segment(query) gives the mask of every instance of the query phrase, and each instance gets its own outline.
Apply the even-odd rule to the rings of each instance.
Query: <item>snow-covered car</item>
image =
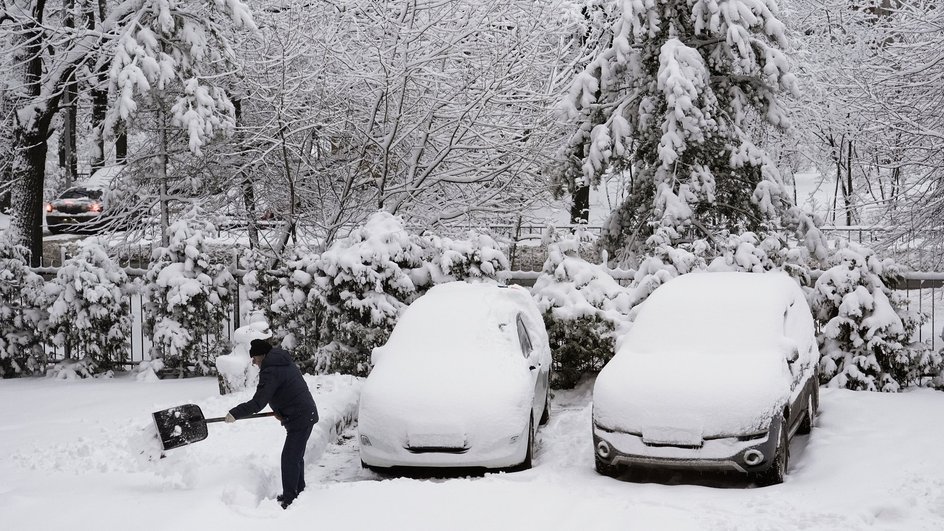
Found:
[[[71,232],[98,232],[105,230],[126,229],[140,218],[141,214],[133,204],[137,199],[132,196],[126,197],[123,201],[113,200],[111,205],[106,209],[103,189],[87,186],[78,186],[67,189],[56,198],[46,204],[45,211],[45,221],[50,233]]]
[[[626,470],[653,468],[734,471],[746,474],[759,485],[782,483],[789,459],[789,442],[795,433],[810,433],[818,406],[818,382],[817,367],[820,355],[810,308],[799,284],[784,273],[693,273],[673,279],[656,289],[644,303],[612,360],[603,368],[594,385],[592,427],[597,472],[615,477]]]
[[[372,352],[373,367],[361,391],[358,422],[361,464],[371,468],[412,467],[449,467],[499,469],[523,469],[531,467],[536,427],[548,420],[551,356],[547,333],[538,307],[525,287],[454,282],[435,286],[411,304],[400,317],[387,343]]]

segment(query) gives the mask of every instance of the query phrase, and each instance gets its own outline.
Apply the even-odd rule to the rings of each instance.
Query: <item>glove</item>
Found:
[[[229,412],[225,418],[225,422],[228,423],[232,423],[236,421],[236,418],[230,413]]]

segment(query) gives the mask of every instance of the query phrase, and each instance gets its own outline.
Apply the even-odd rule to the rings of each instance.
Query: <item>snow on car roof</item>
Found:
[[[736,353],[742,348],[753,350],[763,346],[778,347],[784,334],[784,312],[802,293],[797,283],[786,274],[776,273],[707,272],[687,274],[674,279],[659,287],[644,303],[625,342],[629,348],[639,352],[658,351],[714,351],[721,348],[726,352]]]
[[[424,355],[433,352],[446,354],[456,352],[478,351],[489,352],[509,348],[503,338],[517,332],[512,329],[506,330],[507,334],[495,333],[503,330],[499,327],[514,327],[516,314],[529,311],[534,304],[526,290],[516,286],[501,286],[485,283],[451,282],[435,286],[411,304],[400,317],[386,347]]]

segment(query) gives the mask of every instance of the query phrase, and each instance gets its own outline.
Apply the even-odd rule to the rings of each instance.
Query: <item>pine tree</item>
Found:
[[[548,258],[531,292],[543,314],[554,359],[553,386],[561,388],[573,388],[584,374],[599,371],[614,353],[615,339],[624,332],[633,302],[632,290],[620,286],[602,265],[589,263],[579,256],[580,246],[590,237],[587,233],[579,232],[548,244]]]
[[[49,310],[48,331],[52,336],[53,343],[66,349],[72,358],[83,360],[91,373],[102,373],[119,368],[128,358],[131,329],[131,317],[128,300],[124,292],[129,283],[127,273],[115,264],[96,240],[90,239],[84,242],[77,254],[64,263],[48,290]]]
[[[215,356],[226,347],[223,328],[233,304],[234,279],[226,268],[212,259],[207,248],[206,235],[216,231],[199,208],[194,208],[169,227],[169,246],[155,249],[150,266],[146,274],[145,330],[152,338],[151,358],[164,358],[165,367],[187,372],[191,364],[197,374],[206,374],[211,370]]]
[[[402,219],[386,212],[380,211],[371,216],[364,225],[357,228],[347,237],[336,241],[317,260],[310,303],[325,308],[325,323],[326,337],[332,340],[320,353],[331,358],[327,365],[330,371],[363,375],[369,371],[369,357],[373,348],[385,342],[402,310],[430,284],[429,273],[425,270],[423,249],[419,244],[419,238],[404,229]]]
[[[612,29],[609,40],[601,45],[595,57],[574,80],[570,93],[560,107],[576,127],[564,151],[564,161],[555,180],[566,188],[583,183],[597,184],[606,172],[626,172],[632,177],[626,200],[613,215],[604,242],[616,257],[630,262],[668,237],[673,241],[688,237],[693,229],[708,238],[721,227],[736,232],[762,229],[769,224],[777,224],[789,203],[778,171],[750,133],[758,117],[777,127],[790,125],[776,98],[783,91],[795,91],[795,81],[783,50],[788,47],[783,24],[778,20],[776,0],[626,0],[605,5]],[[661,228],[671,229],[654,242],[647,238]]]
[[[43,341],[43,329],[47,314],[43,301],[44,283],[43,278],[29,270],[28,250],[16,244],[11,236],[5,232],[0,232],[0,378],[12,377],[45,370],[45,359]]]

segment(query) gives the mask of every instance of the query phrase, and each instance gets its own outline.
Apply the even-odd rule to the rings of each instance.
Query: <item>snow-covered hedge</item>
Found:
[[[154,249],[151,264],[145,276],[146,294],[144,328],[152,337],[151,358],[163,358],[165,368],[200,374],[210,373],[216,355],[228,348],[223,333],[223,328],[233,303],[234,278],[223,264],[213,262],[205,247],[205,237],[216,230],[198,210],[194,209],[169,227],[169,246]]]
[[[888,285],[901,280],[901,268],[892,261],[879,259],[873,251],[851,242],[839,242],[840,247],[830,262],[832,266],[817,279],[812,297],[812,304],[816,318],[823,325],[819,339],[822,354],[821,365],[821,379],[833,387],[875,391],[897,391],[901,388],[918,382],[921,376],[939,372],[943,366],[941,354],[912,341],[913,334],[925,317],[908,311],[904,296],[889,289]]]
[[[78,254],[67,260],[59,270],[56,277],[47,287],[47,299],[49,307],[48,332],[54,345],[65,348],[70,357],[84,365],[87,374],[106,373],[120,367],[127,360],[130,347],[131,319],[128,300],[124,292],[129,284],[127,274],[113,262],[95,239],[88,239],[83,243]]]
[[[553,385],[558,388],[573,388],[584,374],[599,371],[614,353],[615,339],[624,332],[633,300],[632,291],[618,284],[604,266],[590,263],[582,259],[578,253],[581,242],[589,236],[585,233],[577,233],[548,245],[548,258],[531,292],[544,316],[554,360]]]
[[[8,233],[0,231],[0,377],[11,377],[45,370],[45,358],[43,346],[43,330],[47,313],[43,303],[44,283],[43,279],[29,269],[26,249],[15,244]]]
[[[384,343],[403,309],[429,285],[429,274],[424,267],[424,250],[417,236],[405,230],[402,219],[382,211],[372,215],[364,225],[353,230],[350,235],[333,243],[316,261],[311,303],[325,308],[325,333],[332,340],[321,349],[320,354],[327,357],[327,370],[357,375],[366,375],[370,367],[369,360],[371,349]]]
[[[313,292],[315,287],[314,278],[317,271],[318,254],[311,253],[288,261],[277,270],[280,276],[280,286],[270,307],[269,323],[275,337],[280,341],[282,346],[288,349],[306,372],[318,374],[328,372],[327,359],[318,353],[323,346],[323,338],[325,307],[318,301],[322,300]]]

